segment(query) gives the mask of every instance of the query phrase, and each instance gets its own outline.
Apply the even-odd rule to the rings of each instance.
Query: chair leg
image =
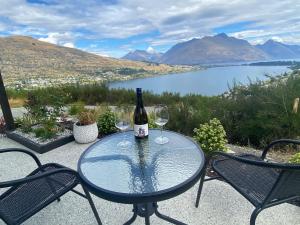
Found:
[[[202,172],[204,173],[201,175],[200,182],[197,194],[195,207],[198,208],[201,195],[203,187],[204,179],[205,179],[206,169]]]
[[[255,225],[255,222],[258,215],[262,210],[262,208],[257,208],[252,212],[250,220],[250,225]]]
[[[95,206],[89,193],[87,189],[86,191],[86,189],[82,184],[82,187],[85,193],[87,200],[88,200],[93,212],[98,224],[98,225],[102,225],[102,223],[100,219],[99,215]]]

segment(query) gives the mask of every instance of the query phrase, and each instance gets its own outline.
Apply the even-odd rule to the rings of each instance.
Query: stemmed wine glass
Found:
[[[122,141],[120,141],[117,145],[118,147],[125,148],[130,147],[132,143],[129,141],[125,139],[125,132],[130,126],[130,113],[128,109],[122,108],[117,108],[115,111],[115,126],[123,133],[123,137]]]
[[[160,127],[161,133],[161,135],[155,139],[155,141],[157,144],[161,144],[161,145],[165,144],[169,142],[169,140],[168,138],[163,136],[163,126],[167,123],[169,119],[169,115],[167,106],[165,105],[158,105],[154,107],[155,119],[155,124],[156,124]]]

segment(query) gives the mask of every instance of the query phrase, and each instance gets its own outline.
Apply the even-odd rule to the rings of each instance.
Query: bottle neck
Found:
[[[143,94],[139,93],[137,95],[137,103],[136,101],[137,106],[142,107],[143,107],[143,104],[142,95]]]

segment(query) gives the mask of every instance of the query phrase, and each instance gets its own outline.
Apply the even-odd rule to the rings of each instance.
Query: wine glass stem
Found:
[[[163,137],[162,133],[163,129],[163,126],[160,127],[161,135],[161,140]]]

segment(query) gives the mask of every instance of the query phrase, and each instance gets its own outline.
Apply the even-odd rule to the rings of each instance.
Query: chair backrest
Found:
[[[279,177],[268,197],[266,198],[265,203],[265,204],[269,204],[274,202],[277,201],[285,200],[287,199],[300,197],[300,170],[298,169],[283,169],[281,172]]]

